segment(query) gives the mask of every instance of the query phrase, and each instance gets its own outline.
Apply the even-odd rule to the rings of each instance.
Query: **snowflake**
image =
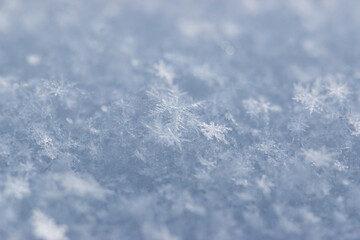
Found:
[[[25,174],[29,173],[35,170],[34,164],[31,162],[26,162],[24,163],[20,163],[19,167],[19,171]]]
[[[290,122],[287,127],[288,127],[289,130],[294,133],[298,133],[305,132],[306,128],[310,127],[307,124],[305,119],[301,116],[300,116],[296,118],[292,118]]]
[[[45,81],[44,79],[44,85],[47,92],[46,95],[50,96],[59,97],[61,98],[64,97],[72,91],[75,85],[74,83],[69,83],[67,82],[63,79],[59,80],[49,81]]]
[[[339,161],[335,161],[334,164],[335,169],[339,170],[340,171],[345,171],[349,169],[350,168],[346,165],[345,165]]]
[[[311,90],[309,86],[304,86],[300,84],[296,85],[295,85],[294,89],[295,95],[292,99],[304,105],[304,108],[309,110],[311,114],[312,113],[315,112],[320,112],[323,110],[324,100],[325,100],[323,95],[321,95],[317,87],[312,88]]]
[[[219,76],[210,66],[206,65],[202,65],[198,66],[194,66],[192,70],[192,74],[196,77],[203,81],[210,86],[213,86],[217,84],[222,86],[224,85],[224,81],[223,77]]]
[[[227,140],[225,138],[225,134],[233,129],[226,127],[222,125],[215,125],[214,122],[210,122],[210,124],[206,124],[205,122],[200,124],[199,124],[201,131],[206,137],[209,140],[213,139],[215,136],[215,140],[225,142],[223,143],[228,144]]]
[[[173,132],[170,128],[165,125],[162,124],[161,121],[156,121],[151,125],[145,124],[145,126],[149,129],[157,136],[157,140],[169,146],[173,146],[174,145],[178,147],[181,151],[181,142],[185,140],[181,138],[181,133],[179,132]]]
[[[201,164],[202,165],[208,169],[212,169],[216,167],[216,162],[208,159],[202,158],[204,157],[199,157],[199,161]]]
[[[201,102],[191,103],[186,102],[186,94],[180,91],[177,86],[173,86],[170,88],[164,89],[158,88],[154,88],[147,92],[149,97],[153,98],[157,103],[155,108],[150,112],[154,115],[156,115],[168,113],[176,115],[179,117],[185,117],[183,116],[191,117],[195,117],[192,112],[201,105]]]
[[[327,86],[328,91],[328,95],[333,97],[337,99],[340,103],[344,102],[349,94],[350,94],[350,90],[348,88],[346,84],[337,83],[337,82],[332,79],[330,79],[328,87]]]
[[[260,97],[259,100],[256,100],[251,98],[243,101],[244,108],[246,109],[246,113],[250,115],[252,117],[257,117],[262,114],[267,118],[267,115],[269,111],[279,112],[281,109],[279,106],[273,105],[269,102],[264,99],[265,98]]]
[[[158,61],[160,62],[154,65],[154,69],[156,70],[156,76],[161,77],[159,78],[163,78],[171,85],[173,82],[173,78],[174,80],[175,75],[171,67],[167,65],[162,61]]]
[[[42,145],[48,146],[49,145],[53,146],[53,142],[52,138],[48,137],[50,136],[44,135],[42,139],[40,139],[39,144]]]
[[[270,140],[266,140],[261,143],[257,144],[256,145],[257,150],[258,150],[266,154],[272,154],[277,152],[279,151],[278,147],[279,148],[275,142],[276,141]]]
[[[150,112],[150,117],[152,117],[152,124],[144,124],[149,128],[155,133],[156,133],[158,138],[168,143],[168,145],[175,145],[180,146],[180,143],[185,140],[184,136],[193,131],[197,131],[198,123],[198,118],[195,112],[200,106],[201,102],[192,103],[190,99],[185,96],[187,95],[179,91],[178,87],[174,86],[170,88],[154,88],[150,91],[148,91],[148,96],[157,103],[155,106]]]
[[[31,129],[32,135],[32,136],[36,142],[43,150],[44,155],[45,155],[52,159],[55,159],[58,154],[57,144],[54,143],[54,139],[51,137],[49,135],[46,130],[44,130],[41,126],[35,125],[34,125],[32,131]]]
[[[271,188],[275,185],[272,182],[267,179],[267,176],[263,175],[262,176],[260,180],[259,178],[256,182],[259,188],[262,190],[265,195],[267,195],[271,192]]]

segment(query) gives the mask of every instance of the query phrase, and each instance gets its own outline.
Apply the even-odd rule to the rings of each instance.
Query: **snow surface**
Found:
[[[171,240],[264,240],[323,240],[360,240],[360,1],[347,0],[184,0],[180,1],[158,0],[0,0],[0,240],[118,240],[122,239]]]

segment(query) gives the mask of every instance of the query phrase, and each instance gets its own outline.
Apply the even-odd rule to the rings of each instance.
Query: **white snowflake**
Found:
[[[266,154],[270,154],[275,153],[279,151],[279,147],[278,146],[275,142],[276,141],[270,140],[266,140],[261,143],[257,144],[256,145],[257,150],[258,150]]]
[[[228,144],[227,140],[225,138],[225,134],[227,134],[227,132],[233,130],[230,128],[226,127],[222,125],[215,125],[214,122],[210,122],[210,125],[204,122],[200,124],[199,125],[201,129],[201,132],[205,135],[208,140],[210,140],[214,138],[218,141],[222,141],[223,142],[226,144]]]
[[[200,106],[201,102],[192,103],[191,99],[186,97],[186,94],[180,92],[176,86],[172,86],[171,88],[154,88],[147,93],[149,97],[156,102],[155,108],[150,111],[150,117],[152,117],[151,124],[144,124],[156,134],[158,139],[164,141],[169,145],[176,145],[180,147],[181,142],[185,140],[185,135],[190,132],[198,130],[198,118],[195,112]]]
[[[266,175],[262,175],[261,179],[258,179],[256,182],[259,188],[262,190],[265,195],[267,195],[271,192],[271,188],[275,185],[269,180],[268,180]]]
[[[300,133],[305,132],[305,130],[309,127],[307,123],[306,124],[306,119],[301,116],[298,116],[300,117],[290,119],[290,122],[287,127],[291,132],[299,134]]]
[[[170,85],[173,83],[173,78],[174,80],[175,75],[172,68],[164,63],[163,61],[159,61],[158,63],[154,65],[154,68],[156,72],[156,76],[157,76],[166,80]]]
[[[277,112],[281,111],[281,108],[279,106],[275,105],[273,105],[269,102],[264,99],[265,98],[260,97],[259,100],[258,100],[251,98],[247,99],[243,101],[244,108],[246,109],[246,113],[250,115],[252,117],[257,117],[261,115],[264,115],[266,119],[268,114],[270,110],[271,111]]]
[[[339,161],[335,161],[334,164],[335,169],[339,170],[340,171],[345,171],[349,169],[349,168],[348,166],[344,164]]]
[[[332,77],[329,81],[329,85],[327,87],[328,91],[328,95],[337,99],[340,103],[344,102],[350,93],[350,91],[346,84],[344,83],[340,83],[336,82]]]
[[[310,88],[310,86],[305,86],[301,84],[297,84],[294,88],[294,95],[293,100],[300,103],[304,105],[304,108],[309,110],[311,112],[309,113],[317,112],[321,112],[323,109],[324,102],[325,98],[324,96],[320,94],[318,88]]]
[[[45,95],[63,98],[64,97],[72,91],[73,91],[75,84],[73,83],[67,82],[63,79],[59,79],[61,80],[48,80],[50,81],[43,80],[46,91]]]
[[[39,146],[43,149],[43,153],[47,156],[51,158],[51,159],[55,159],[56,157],[59,153],[57,148],[57,144],[54,143],[54,139],[51,137],[49,135],[43,128],[43,126],[35,125],[34,127],[33,125],[32,134],[34,139]]]
[[[200,163],[205,167],[208,169],[210,169],[210,170],[216,167],[217,164],[216,161],[211,160],[201,157],[198,158]]]
[[[199,79],[210,86],[214,86],[217,84],[221,86],[225,85],[224,84],[224,79],[215,72],[213,68],[212,68],[208,65],[202,65],[198,66],[194,66],[192,69],[192,74]]]
[[[151,125],[145,124],[145,126],[149,129],[157,136],[157,140],[169,146],[177,146],[180,150],[182,149],[181,144],[182,141],[186,140],[181,137],[181,132],[175,131],[177,132],[175,132],[165,125],[159,120],[157,120]]]
[[[151,110],[152,115],[159,115],[167,113],[175,115],[180,118],[185,117],[191,117],[196,118],[193,114],[194,109],[198,108],[201,104],[201,102],[191,103],[186,98],[186,94],[180,91],[177,86],[173,86],[170,88],[154,88],[147,92],[148,96],[153,99],[157,102],[155,109]]]

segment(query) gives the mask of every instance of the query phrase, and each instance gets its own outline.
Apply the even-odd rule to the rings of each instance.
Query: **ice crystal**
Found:
[[[174,79],[175,75],[173,72],[172,68],[167,65],[162,61],[158,61],[160,62],[154,65],[154,69],[156,70],[156,76],[161,77],[159,78],[163,78],[170,84],[172,84]]]
[[[201,106],[201,102],[194,102],[186,96],[186,94],[180,91],[177,86],[172,86],[168,88],[154,88],[146,93],[155,104],[154,108],[150,112],[151,124],[145,124],[158,138],[168,143],[168,145],[176,145],[180,147],[182,141],[186,140],[189,135],[197,130],[198,120],[196,113],[197,109]]]
[[[301,133],[306,131],[306,129],[310,126],[308,126],[304,117],[300,116],[299,117],[293,118],[291,120],[289,124],[288,125],[288,129],[294,133]]]
[[[252,117],[257,117],[261,115],[267,116],[270,111],[278,112],[282,110],[281,109],[279,106],[273,105],[269,102],[264,99],[261,96],[259,100],[253,99],[251,98],[243,101],[243,104],[246,110],[247,114],[248,114]]]
[[[257,184],[260,189],[262,190],[264,194],[268,195],[271,191],[271,189],[274,185],[270,180],[269,181],[265,175],[262,175],[262,177],[256,181]]]
[[[347,86],[346,83],[339,83],[332,79],[329,82],[328,88],[327,86],[329,96],[331,96],[335,98],[340,102],[342,103],[345,99],[346,100],[350,93],[350,91]]]
[[[294,88],[294,95],[295,95],[293,99],[298,102],[302,104],[303,104],[305,109],[309,110],[310,113],[316,112],[320,112],[323,110],[324,100],[324,96],[320,94],[317,88],[310,88],[310,86],[305,86],[301,84],[297,84]]]
[[[226,144],[228,143],[226,139],[225,138],[225,134],[227,134],[227,132],[233,130],[230,128],[226,127],[222,125],[215,125],[214,122],[210,122],[210,124],[208,124],[204,122],[199,125],[201,129],[201,131],[206,137],[206,138],[210,140],[215,138],[217,141],[221,141],[225,143]]]

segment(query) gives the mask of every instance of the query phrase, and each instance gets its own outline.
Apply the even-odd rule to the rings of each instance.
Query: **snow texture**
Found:
[[[179,1],[157,0],[0,0],[0,240],[222,240],[360,240],[360,0],[183,0]]]

